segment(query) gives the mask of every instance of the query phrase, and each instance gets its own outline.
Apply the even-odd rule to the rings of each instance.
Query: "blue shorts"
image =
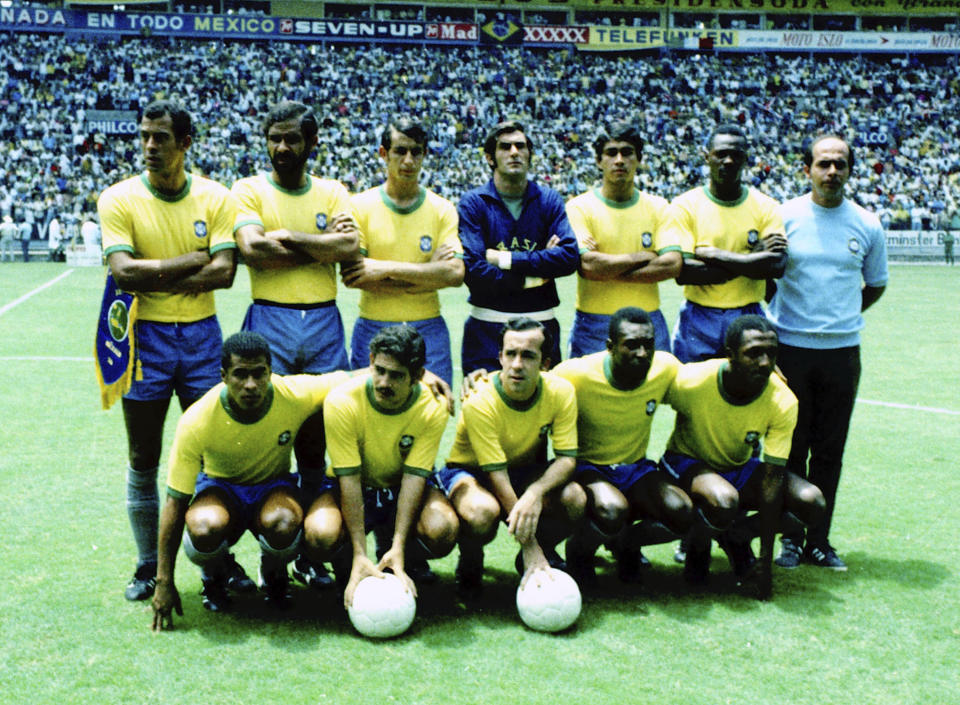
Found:
[[[462,371],[464,376],[477,369],[484,369],[488,371],[499,370],[501,366],[499,360],[499,337],[504,324],[497,322],[482,321],[470,316],[465,321],[462,341],[461,358]],[[550,367],[556,366],[561,360],[560,343],[560,326],[555,318],[542,322],[553,337],[553,347],[550,356]]]
[[[142,380],[134,379],[130,389],[124,398],[136,401],[152,401],[169,399],[175,391],[180,400],[192,401],[198,398],[221,381],[220,368],[221,364],[222,338],[221,330],[216,315],[198,321],[187,323],[169,323],[149,321],[137,321],[135,325],[137,368],[142,374]]]
[[[697,458],[673,452],[666,451],[660,462],[660,468],[666,472],[675,482],[680,482],[688,471],[697,466],[703,467],[704,463]],[[759,458],[751,457],[744,465],[718,474],[736,488],[738,492],[744,488],[761,462]]]
[[[361,318],[356,319],[352,333],[350,365],[351,369],[361,369],[369,366],[369,343],[381,329],[391,326],[404,324],[414,327],[424,338],[426,350],[426,369],[438,376],[452,386],[453,373],[450,340],[448,329],[442,317],[406,322],[377,321]]]
[[[319,497],[329,491],[339,492],[339,483],[335,477],[330,477],[324,473],[322,475],[318,473],[318,481],[314,482],[308,482],[303,474],[298,474],[298,486],[300,490],[300,495],[304,508],[307,509]]]
[[[597,478],[607,481],[619,490],[625,493],[635,484],[648,474],[658,470],[658,466],[654,461],[645,458],[635,463],[623,463],[611,465],[599,465],[578,461],[573,476],[573,480],[585,485]]]
[[[363,488],[365,532],[369,533],[375,528],[380,526],[393,527],[396,521],[397,501],[400,488],[396,487],[379,489],[367,487]]]
[[[258,513],[263,503],[271,492],[278,489],[286,489],[294,497],[299,499],[298,476],[295,472],[259,484],[237,484],[221,478],[210,477],[201,471],[198,475],[195,486],[194,499],[209,488],[218,488],[228,496],[233,506],[228,507],[233,519],[237,519],[236,525],[240,529],[228,540],[231,545],[237,541],[244,530],[253,528]]]
[[[482,487],[492,491],[488,472],[477,468],[451,467],[446,466],[433,474],[434,483],[449,497],[455,486],[463,479],[469,476],[474,477]],[[535,480],[545,472],[547,464],[531,464],[522,466],[508,468],[508,476],[512,486],[518,496]]]
[[[609,332],[610,315],[587,313],[577,310],[571,332],[569,349],[571,357],[578,357],[605,350]],[[663,316],[659,309],[649,313],[654,328],[655,338],[655,349],[670,352],[670,345],[669,332]]]
[[[320,374],[337,370],[345,370],[349,367],[345,343],[345,334],[340,313],[333,301],[312,305],[289,305],[257,300],[248,308],[241,330],[258,332],[270,343],[273,372],[282,375],[307,373]]]
[[[685,300],[680,309],[672,340],[673,354],[683,363],[700,361],[725,355],[724,338],[728,325],[739,316],[750,314],[765,316],[764,311],[758,302],[741,307],[728,309],[707,307]]]

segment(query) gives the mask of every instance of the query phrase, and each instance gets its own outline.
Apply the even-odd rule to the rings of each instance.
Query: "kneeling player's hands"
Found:
[[[524,565],[524,572],[519,586],[523,588],[529,580],[533,580],[536,585],[542,585],[544,580],[553,580],[549,564],[538,542],[533,541],[522,548],[522,553]]]
[[[358,584],[366,577],[373,576],[383,579],[384,575],[372,562],[366,555],[355,556],[353,562],[350,577],[344,593],[344,607],[349,608],[352,604],[354,592]]]
[[[538,525],[540,515],[543,507],[542,496],[529,489],[520,496],[507,517],[507,528],[520,544],[525,544],[534,539]]]
[[[172,581],[157,581],[152,602],[153,614],[152,627],[154,631],[173,629],[173,624],[172,612],[175,610],[179,616],[183,617],[183,611],[180,596]]]
[[[377,567],[380,571],[385,571],[388,569],[397,577],[401,580],[408,592],[417,598],[417,590],[414,582],[405,571],[404,566],[404,551],[402,546],[393,545],[382,557]]]

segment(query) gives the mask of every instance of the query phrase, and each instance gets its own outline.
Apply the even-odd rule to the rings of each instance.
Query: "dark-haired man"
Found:
[[[122,403],[128,442],[127,509],[139,556],[135,574],[126,587],[125,597],[130,600],[146,600],[153,594],[157,563],[157,530],[159,499],[156,485],[165,416],[174,391],[183,410],[218,382],[222,335],[216,316],[213,289],[230,287],[236,271],[234,231],[235,201],[225,186],[184,171],[185,156],[192,143],[191,114],[171,101],[157,101],[145,107],[139,129],[146,171],[109,187],[97,201],[105,255],[117,286],[138,296],[138,314],[135,326],[138,372]],[[253,585],[234,563],[236,584],[252,590]]]
[[[643,149],[643,140],[636,126],[623,120],[598,131],[593,145],[602,178],[601,185],[570,200],[565,207],[580,248],[580,266],[578,276],[577,308],[570,338],[570,354],[574,358],[604,350],[607,342],[610,315],[622,307],[633,306],[648,311],[655,331],[656,349],[670,352],[669,332],[660,307],[658,282],[674,278],[681,272],[682,260],[679,241],[668,238],[664,225],[668,202],[661,197],[640,191],[633,185]]]
[[[762,314],[761,302],[765,293],[766,280],[780,276],[784,270],[787,254],[782,220],[773,199],[741,183],[741,174],[747,162],[749,145],[746,136],[738,126],[724,125],[717,128],[708,139],[705,157],[709,170],[709,184],[688,191],[674,199],[669,208],[666,227],[671,237],[679,239],[683,252],[683,266],[677,282],[684,285],[684,299],[673,334],[673,353],[682,363],[723,356],[725,328],[733,320],[743,314]]]
[[[348,380],[347,372],[283,377],[271,374],[271,355],[268,343],[260,334],[244,331],[229,337],[223,346],[221,374],[223,383],[210,390],[181,416],[171,453],[167,495],[160,522],[159,561],[154,599],[153,629],[172,628],[172,610],[183,613],[174,580],[175,562],[182,535],[186,557],[202,567],[202,605],[213,612],[228,608],[229,547],[248,529],[252,532],[261,546],[260,580],[269,601],[282,608],[289,603],[287,566],[299,549],[304,511],[300,503],[297,475],[290,472],[292,442],[303,422],[320,409],[331,388]]]
[[[723,535],[721,544],[731,559],[735,571],[742,579],[755,570],[759,598],[768,599],[771,593],[771,573],[773,541],[784,511],[808,524],[817,520],[825,503],[819,489],[792,473],[784,471],[797,414],[797,400],[781,377],[774,372],[777,358],[777,333],[763,316],[746,315],[732,321],[725,332],[725,344],[728,357],[687,364],[680,369],[665,399],[677,412],[675,426],[660,465],[691,498],[699,516],[686,538],[685,576],[691,583],[704,583],[708,577],[711,538],[731,527],[744,510],[757,510],[756,530],[748,523]],[[760,538],[760,557],[755,564],[749,542],[755,532]]]
[[[605,351],[566,360],[553,371],[573,384],[577,396],[579,445],[575,480],[588,491],[587,522],[566,543],[566,560],[572,572],[581,582],[591,583],[594,579],[593,555],[600,543],[605,542],[614,547],[621,579],[628,582],[637,582],[642,561],[640,546],[646,543],[657,543],[687,532],[694,518],[691,501],[652,460],[646,458],[653,416],[677,375],[680,364],[670,353],[655,350],[656,329],[649,313],[637,307],[624,307],[610,315]],[[638,520],[651,520],[635,526]]]
[[[317,517],[317,526],[307,528],[316,544],[328,547],[340,582],[345,581],[345,561],[338,560],[337,551],[345,530],[348,546],[341,549],[353,554],[343,600],[349,609],[355,588],[363,578],[390,570],[416,594],[416,588],[408,572],[411,559],[441,558],[454,547],[458,528],[457,517],[444,494],[429,481],[448,417],[447,407],[421,385],[426,357],[424,338],[410,325],[383,327],[369,343],[369,374],[361,374],[332,392],[324,406],[325,430],[333,474],[338,478],[341,519],[333,511]],[[380,528],[391,542],[376,565],[367,557],[366,534]]]
[[[580,485],[570,481],[576,464],[577,444],[577,408],[575,391],[569,382],[544,370],[551,364],[547,352],[553,348],[549,331],[541,322],[522,317],[508,320],[500,330],[498,370],[487,377],[476,376],[476,389],[464,400],[453,446],[438,479],[461,520],[457,574],[458,587],[466,598],[475,595],[480,589],[483,571],[483,546],[494,539],[501,518],[520,546],[516,564],[524,583],[537,571],[552,565],[557,568],[563,564],[554,547],[571,533],[585,512],[586,494]],[[547,460],[547,440],[552,440],[554,460]]]
[[[379,154],[386,168],[386,182],[353,197],[360,230],[360,259],[341,269],[343,281],[347,286],[361,289],[360,315],[354,326],[351,343],[351,364],[354,370],[367,367],[370,340],[383,328],[403,322],[415,327],[425,339],[427,353],[426,367],[451,385],[453,374],[449,333],[440,311],[437,289],[460,286],[464,275],[462,250],[457,232],[457,212],[452,203],[420,185],[419,178],[424,158],[428,150],[428,135],[420,122],[408,117],[398,117],[382,130]]]
[[[249,269],[253,301],[246,314],[242,328],[263,334],[272,348],[274,372],[282,375],[306,373],[316,374],[349,368],[342,319],[335,300],[337,287],[335,263],[355,260],[358,253],[358,235],[348,192],[340,182],[309,175],[306,164],[317,142],[317,121],[311,110],[302,103],[285,101],[272,106],[262,124],[272,171],[238,180],[232,187],[239,209],[235,226],[237,243]],[[315,490],[322,481],[325,467],[322,417],[306,421],[295,445],[299,473],[306,490]],[[333,583],[324,567],[299,556],[294,565],[293,576],[308,586],[322,587]]]
[[[784,204],[782,209],[791,255],[768,310],[780,337],[779,365],[800,405],[788,469],[819,487],[825,496],[827,508],[823,520],[807,530],[805,546],[803,529],[784,535],[777,564],[788,569],[797,566],[802,558],[815,565],[841,571],[847,568],[828,540],[841,470],[843,453],[860,377],[859,332],[864,324],[862,313],[882,296],[888,279],[884,231],[877,217],[843,196],[854,162],[854,151],[846,141],[836,135],[824,135],[814,139],[804,153],[804,172],[811,183],[811,192]]]
[[[553,365],[560,361],[560,329],[553,309],[560,303],[554,279],[575,273],[579,259],[576,238],[571,228],[559,193],[528,179],[533,149],[532,141],[519,121],[507,121],[499,124],[488,133],[483,146],[485,158],[493,173],[489,182],[464,194],[458,206],[466,272],[465,281],[469,289],[470,314],[465,323],[462,341],[461,363],[464,375],[478,369],[494,370],[499,367],[498,341],[503,324],[512,317],[525,316],[542,322],[550,332],[552,347],[543,357]]]

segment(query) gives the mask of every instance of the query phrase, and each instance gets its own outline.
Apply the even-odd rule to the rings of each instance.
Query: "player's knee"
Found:
[[[337,515],[336,520],[322,512],[315,512],[305,518],[303,528],[303,539],[304,547],[310,557],[319,560],[325,559],[335,551],[339,544],[342,533],[342,523]]]
[[[442,557],[451,551],[456,542],[459,529],[459,520],[451,507],[441,506],[432,508],[430,512],[424,512],[418,525],[418,536],[430,552],[433,557]]]
[[[494,497],[485,493],[477,492],[472,492],[463,496],[457,507],[457,511],[462,521],[471,532],[477,536],[488,537],[495,533],[500,516],[501,510],[500,506]]]
[[[302,514],[293,507],[285,505],[275,505],[270,507],[266,507],[261,511],[259,522],[263,535],[267,536],[272,545],[284,544],[286,540],[292,539],[300,530],[302,522]]]
[[[627,518],[628,508],[626,502],[610,501],[598,501],[592,507],[590,511],[591,519],[598,529],[603,533],[609,535],[617,533],[622,527]]]
[[[688,495],[672,488],[663,497],[663,522],[673,533],[684,534],[693,524],[696,517],[693,504]]]
[[[736,518],[739,508],[739,497],[735,489],[731,487],[729,491],[722,488],[713,493],[700,505],[700,509],[706,522],[714,528],[723,530],[729,527]]]
[[[230,522],[230,515],[226,510],[218,507],[205,507],[201,508],[191,508],[186,517],[186,528],[192,538],[193,544],[199,551],[206,552],[214,550],[226,537]]]
[[[584,515],[586,511],[587,501],[587,494],[583,487],[577,482],[570,482],[562,488],[560,499],[566,515],[569,520],[574,521],[580,520]]]
[[[818,524],[826,512],[826,501],[824,496],[820,489],[814,485],[809,484],[798,493],[797,497],[799,506],[793,511],[808,525]]]

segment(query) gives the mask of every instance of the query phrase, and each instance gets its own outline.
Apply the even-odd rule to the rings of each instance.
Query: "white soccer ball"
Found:
[[[375,638],[387,638],[399,635],[406,631],[412,623],[416,612],[416,602],[412,592],[407,591],[402,581],[395,575],[387,573],[384,578],[369,576],[360,581],[355,590],[352,604],[348,609],[348,615],[355,629],[364,636]]]
[[[549,575],[532,575],[523,587],[517,589],[516,600],[519,616],[526,625],[534,630],[548,632],[558,632],[572,625],[580,614],[582,603],[580,591],[574,579],[565,572],[551,568],[546,571]]]

